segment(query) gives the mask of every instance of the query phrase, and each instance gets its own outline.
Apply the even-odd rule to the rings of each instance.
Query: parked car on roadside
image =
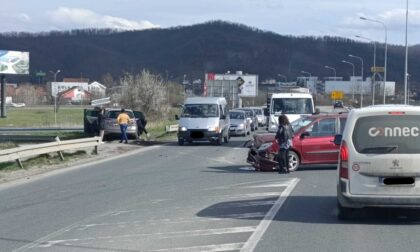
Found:
[[[120,128],[116,120],[118,116],[121,112],[121,108],[105,108],[104,111],[103,121],[104,135],[104,140],[109,139],[113,137],[118,138],[121,133]],[[84,114],[84,132],[88,134],[98,134],[99,132],[98,115],[100,111],[100,108],[94,108],[90,109],[85,109]],[[133,110],[129,109],[125,109],[125,112],[129,115],[130,119],[132,119],[127,128],[127,137],[137,139],[138,137],[138,133],[136,120],[139,120],[135,116]]]
[[[229,135],[233,136],[234,135],[240,135],[245,136],[250,134],[251,130],[251,128],[250,123],[246,116],[246,112],[242,110],[230,110],[229,113],[230,120]]]
[[[289,153],[290,171],[295,171],[303,164],[337,164],[339,148],[333,142],[335,135],[343,131],[344,126],[346,122],[347,113],[337,113],[333,114],[321,114],[302,117],[291,124],[294,131],[294,136],[292,140],[293,144]],[[276,170],[278,167],[277,159],[278,145],[274,138],[276,134],[270,133],[254,136],[254,143],[250,148],[248,155],[247,162],[253,165],[257,170],[268,171]]]
[[[103,121],[104,119],[104,139],[107,139],[113,136],[117,136],[119,137],[121,133],[120,127],[117,122],[117,118],[118,116],[121,112],[121,108],[113,108],[105,110]],[[131,109],[125,109],[125,113],[129,116],[131,120],[127,128],[127,136],[136,139],[138,138],[138,132],[136,120],[134,113]]]

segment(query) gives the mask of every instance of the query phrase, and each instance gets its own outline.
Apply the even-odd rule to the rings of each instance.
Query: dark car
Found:
[[[343,101],[339,100],[338,100],[334,102],[333,107],[336,108],[344,108],[344,104]]]
[[[321,114],[302,117],[291,124],[294,131],[293,144],[289,153],[290,171],[296,171],[301,164],[333,164],[337,163],[338,157],[339,146],[335,145],[333,141],[336,134],[340,134],[343,130],[346,122],[347,113],[337,113],[333,114]],[[275,134],[254,135],[254,141],[250,148],[248,155],[247,162],[253,165],[257,170],[266,171],[272,171],[277,169],[278,165],[277,161],[278,143],[274,140]]]

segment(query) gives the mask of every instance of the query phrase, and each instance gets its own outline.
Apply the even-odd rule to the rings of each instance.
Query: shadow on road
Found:
[[[337,201],[335,196],[289,196],[275,217],[273,221],[288,222],[310,223],[315,224],[338,224],[391,225],[416,225],[420,224],[420,209],[377,208],[369,208],[357,210],[350,220],[342,221],[337,219],[337,208],[336,203]],[[235,201],[220,202],[204,209],[197,213],[197,217],[218,218],[243,219],[263,219],[265,215],[272,206],[278,199],[277,197],[269,197],[269,198]],[[260,215],[264,212],[264,216]]]

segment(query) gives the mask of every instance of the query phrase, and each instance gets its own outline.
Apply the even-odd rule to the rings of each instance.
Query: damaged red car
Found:
[[[321,114],[302,117],[291,124],[294,132],[293,145],[289,153],[289,171],[297,171],[300,165],[309,164],[336,164],[338,159],[339,146],[335,145],[333,141],[336,134],[341,134],[345,125],[347,117],[347,113],[337,113],[335,114]],[[248,153],[247,162],[251,164],[256,170],[263,171],[275,171],[278,169],[277,154],[279,146],[274,138],[276,134],[270,133],[264,134],[254,135],[254,139],[247,144],[250,149]]]

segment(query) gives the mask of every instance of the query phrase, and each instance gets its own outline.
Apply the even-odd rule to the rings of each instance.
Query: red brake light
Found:
[[[391,111],[393,112],[388,112],[388,114],[393,115],[404,115],[405,113],[406,112],[398,111]]]
[[[340,177],[346,179],[350,178],[349,177],[348,170],[348,159],[349,157],[348,148],[345,142],[346,141],[342,141],[340,148],[340,163],[339,167],[340,171]]]
[[[340,157],[341,161],[348,161],[348,149],[346,145],[345,141],[342,141],[342,143],[340,147]]]

